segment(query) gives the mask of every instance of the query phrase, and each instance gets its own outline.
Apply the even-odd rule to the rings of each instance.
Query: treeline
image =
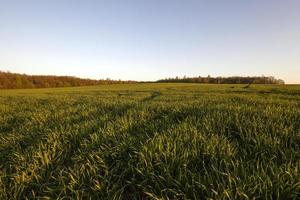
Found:
[[[175,78],[168,78],[159,80],[156,82],[164,82],[193,83],[201,83],[220,84],[284,84],[284,81],[280,79],[277,79],[271,76],[265,77],[266,76],[254,77],[242,77],[238,76],[228,77],[213,77],[209,76],[205,77],[197,76],[199,77],[185,77],[185,76],[182,78],[177,77]]]
[[[7,89],[30,88],[48,88],[61,87],[84,86],[88,86],[106,84],[113,84],[134,83],[138,81],[127,81],[117,80],[103,79],[99,80],[85,79],[69,76],[55,76],[33,75],[19,74],[15,73],[5,72],[0,71],[0,89]],[[267,77],[263,76],[257,77],[241,77],[237,76],[229,77],[213,77],[209,76],[205,77],[197,76],[199,77],[187,77],[183,77],[169,78],[163,79],[156,81],[158,82],[197,83],[225,84],[284,84],[284,81],[280,79],[277,79],[271,76]]]
[[[15,73],[3,72],[0,71],[0,89],[7,89],[30,88],[44,88],[63,87],[82,86],[86,86],[99,85],[103,84],[132,83],[136,81],[129,81],[113,80],[107,79],[103,80],[99,80],[85,79],[75,77],[67,76],[47,76],[19,74]]]

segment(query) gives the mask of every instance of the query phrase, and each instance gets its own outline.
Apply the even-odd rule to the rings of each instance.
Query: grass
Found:
[[[167,84],[129,84],[71,88],[10,90],[0,90],[0,199],[218,199],[300,199],[300,86],[294,85],[279,86],[269,85],[252,85],[248,89],[241,85],[168,84]]]

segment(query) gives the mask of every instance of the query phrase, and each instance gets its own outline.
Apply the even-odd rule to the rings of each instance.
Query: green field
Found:
[[[154,84],[132,84],[69,88],[13,90],[0,90],[0,199],[156,199],[300,199],[300,85],[253,85],[247,88],[242,85],[169,84]]]

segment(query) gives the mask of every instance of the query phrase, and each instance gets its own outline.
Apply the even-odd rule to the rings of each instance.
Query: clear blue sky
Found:
[[[118,0],[93,0],[0,0],[0,70],[22,73],[33,74],[73,75],[79,77],[148,80],[155,80],[167,77],[209,75],[213,76],[252,75],[270,75],[283,79],[288,83],[300,83],[300,0],[202,0]]]

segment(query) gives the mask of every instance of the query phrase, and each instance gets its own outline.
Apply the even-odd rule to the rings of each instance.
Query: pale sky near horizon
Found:
[[[283,79],[288,83],[300,83],[300,1],[295,0],[184,0],[49,0],[0,0],[0,70],[29,74],[68,75],[86,78],[107,78],[129,80],[155,80],[168,77],[183,76],[231,76],[238,75],[242,76],[265,75]]]

